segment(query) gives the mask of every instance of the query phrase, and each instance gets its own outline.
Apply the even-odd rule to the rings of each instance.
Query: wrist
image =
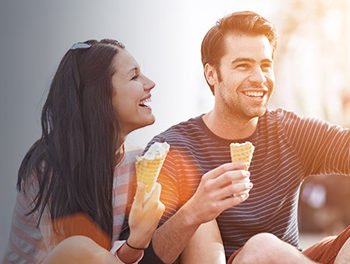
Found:
[[[189,200],[189,202],[184,204],[179,210],[177,214],[182,218],[183,225],[187,227],[188,228],[192,228],[197,229],[202,223],[199,216],[195,213],[196,211],[191,205],[191,200]]]
[[[130,248],[147,248],[150,242],[151,238],[147,239],[147,236],[142,236],[134,235],[134,233],[130,233],[130,234],[127,240],[127,244],[131,246]]]
[[[132,249],[125,243],[123,243],[123,244],[114,254],[119,261],[118,263],[120,263],[120,261],[123,263],[127,264],[130,263],[138,263],[142,258],[144,254],[144,251],[142,250],[136,250]]]
[[[132,245],[127,241],[129,240],[126,240],[125,243],[129,248],[136,250],[145,250],[148,248],[146,247],[142,248],[136,247]]]

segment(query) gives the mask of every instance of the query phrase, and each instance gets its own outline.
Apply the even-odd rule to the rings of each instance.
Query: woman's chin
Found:
[[[145,125],[146,126],[147,126],[151,125],[155,123],[155,118],[153,114],[151,116]]]
[[[148,126],[149,126],[155,123],[155,118],[153,114],[144,119],[136,129],[142,128]]]

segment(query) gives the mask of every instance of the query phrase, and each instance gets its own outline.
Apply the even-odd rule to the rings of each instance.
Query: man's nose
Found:
[[[256,66],[252,71],[249,77],[249,81],[253,83],[255,83],[262,84],[266,82],[266,77],[260,66]]]

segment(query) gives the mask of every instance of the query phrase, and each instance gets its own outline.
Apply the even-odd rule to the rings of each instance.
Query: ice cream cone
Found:
[[[136,175],[138,183],[143,183],[145,186],[146,193],[150,193],[157,179],[162,166],[170,147],[166,142],[163,143],[155,142],[148,150],[143,156],[136,156]]]
[[[241,144],[239,143],[232,143],[230,144],[230,148],[231,158],[232,162],[245,162],[246,164],[246,170],[248,170],[250,165],[251,160],[253,155],[254,149],[255,148],[251,142],[246,142]]]

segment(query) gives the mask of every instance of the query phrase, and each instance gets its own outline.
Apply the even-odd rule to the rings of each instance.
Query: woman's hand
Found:
[[[139,248],[147,248],[151,240],[153,233],[157,227],[160,219],[166,207],[160,202],[159,197],[160,199],[161,185],[158,183],[156,183],[154,188],[149,197],[145,200],[146,195],[145,188],[144,184],[138,184],[134,201],[132,205],[131,210],[129,215],[129,219],[130,235],[128,239],[128,243],[134,247]]]

